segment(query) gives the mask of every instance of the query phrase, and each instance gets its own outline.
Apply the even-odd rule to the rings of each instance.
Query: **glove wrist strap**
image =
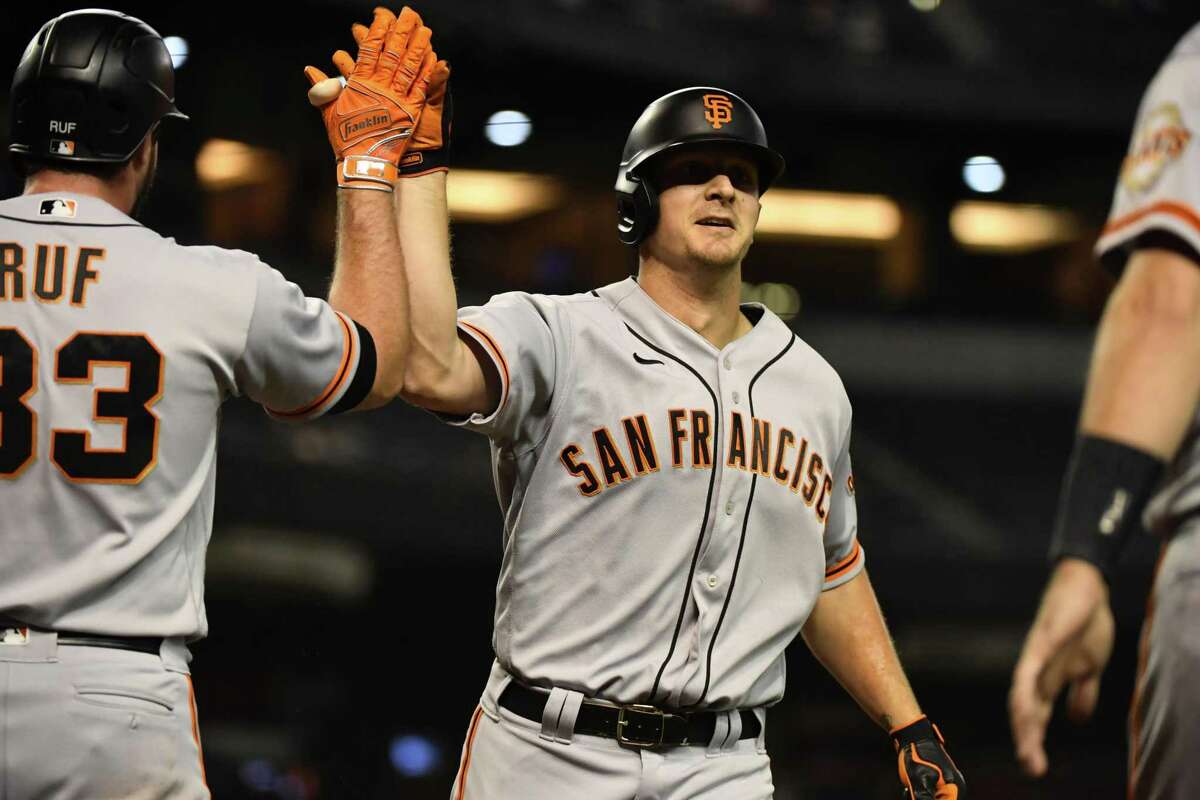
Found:
[[[388,160],[364,155],[350,155],[337,163],[337,179],[339,188],[354,189],[369,189],[392,192],[394,183],[398,177],[397,167]]]
[[[930,739],[941,742],[940,733],[927,717],[923,716],[913,722],[890,732],[894,746],[899,750],[906,747],[910,744],[918,741]]]

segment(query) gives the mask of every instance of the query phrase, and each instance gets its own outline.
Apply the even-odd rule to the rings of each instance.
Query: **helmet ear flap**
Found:
[[[640,176],[623,172],[618,179],[617,188],[617,219],[618,237],[622,243],[631,246],[639,245],[653,230],[657,222],[658,214],[657,194]]]

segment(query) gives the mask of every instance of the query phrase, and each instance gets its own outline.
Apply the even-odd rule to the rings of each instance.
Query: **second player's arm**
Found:
[[[1097,333],[1081,415],[1080,433],[1120,443],[1169,462],[1181,445],[1200,399],[1200,264],[1171,250],[1147,249],[1134,253],[1107,304]],[[1055,699],[1065,684],[1071,683],[1067,709],[1076,719],[1089,716],[1097,703],[1101,675],[1112,649],[1113,627],[1105,578],[1094,564],[1080,558],[1066,557],[1056,566],[1015,670],[1009,701],[1011,721],[1018,758],[1029,774],[1044,775],[1048,765],[1043,740]],[[1142,509],[1130,510],[1136,520]]]
[[[492,370],[484,368],[469,344],[457,335],[457,300],[451,268],[445,171],[397,181],[395,204],[400,239],[406,263],[409,298],[411,306],[411,348],[405,369],[402,396],[409,402],[431,410],[449,414],[462,415],[493,410],[499,398],[499,387]]]
[[[922,713],[898,658],[866,570],[839,587],[822,592],[801,633],[813,654],[874,721],[886,730],[906,725],[921,717]]]

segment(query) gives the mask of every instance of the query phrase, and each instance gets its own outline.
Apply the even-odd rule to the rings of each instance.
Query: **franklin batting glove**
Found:
[[[406,7],[398,18],[385,8],[376,8],[374,21],[360,43],[357,61],[351,62],[349,55],[339,50],[333,61],[342,71],[347,63],[354,63],[344,88],[337,92],[336,97],[320,106],[330,142],[338,161],[338,183],[341,188],[368,188],[390,191],[426,101],[426,94],[436,60],[430,47],[431,33],[415,12]],[[311,66],[304,71],[313,88],[309,100],[315,103],[324,98],[323,89],[331,83],[324,73]]]
[[[898,755],[898,768],[900,780],[905,788],[905,800],[965,800],[965,779],[944,748],[944,740],[936,726],[924,716],[910,724],[890,732]]]

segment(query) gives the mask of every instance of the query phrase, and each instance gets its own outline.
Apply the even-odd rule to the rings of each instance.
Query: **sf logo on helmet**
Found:
[[[726,95],[712,94],[705,94],[702,99],[705,109],[705,117],[715,130],[732,121],[732,112],[733,108],[731,100]]]

